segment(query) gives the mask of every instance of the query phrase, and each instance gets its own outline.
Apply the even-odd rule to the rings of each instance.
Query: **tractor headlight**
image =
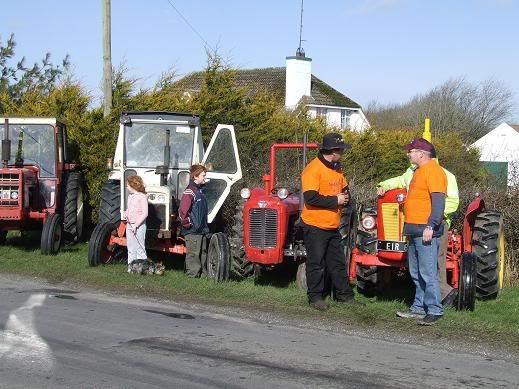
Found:
[[[396,197],[397,202],[400,203],[404,202],[405,198],[405,195],[403,193],[399,193]]]
[[[166,196],[163,194],[159,194],[157,197],[157,201],[163,203],[165,203],[166,199]]]
[[[286,199],[288,196],[289,192],[287,188],[281,188],[277,190],[277,194],[280,199]]]
[[[361,221],[362,227],[367,230],[372,230],[374,229],[376,225],[376,221],[374,217],[369,215],[365,216],[364,216]]]
[[[10,195],[11,199],[15,200],[18,199],[18,191],[12,191]]]
[[[148,197],[149,200],[154,201],[156,197],[156,195],[154,194],[149,194]]]
[[[247,199],[250,198],[251,193],[249,188],[242,188],[240,191],[240,195],[243,199]]]

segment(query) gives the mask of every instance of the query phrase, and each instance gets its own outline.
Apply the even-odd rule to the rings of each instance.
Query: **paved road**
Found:
[[[67,290],[32,281],[0,277],[0,388],[149,388],[375,388],[408,387],[412,388],[473,387],[519,387],[519,362],[512,360],[499,360],[477,355],[464,354],[354,335],[339,334],[322,330],[295,327],[228,316],[179,304],[116,297],[90,291]]]

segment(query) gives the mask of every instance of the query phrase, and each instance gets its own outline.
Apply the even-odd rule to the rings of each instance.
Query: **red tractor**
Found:
[[[232,234],[230,240],[234,272],[243,277],[254,275],[256,282],[262,275],[264,270],[274,268],[283,264],[294,263],[298,265],[297,276],[298,285],[306,290],[306,272],[305,267],[306,253],[301,230],[298,225],[303,202],[299,187],[279,186],[276,175],[276,156],[278,151],[290,149],[295,150],[303,150],[303,160],[302,167],[306,166],[306,149],[317,149],[317,143],[306,144],[306,143],[277,144],[271,145],[270,156],[270,172],[263,176],[263,188],[258,187],[253,189],[245,188],[241,190],[240,194],[244,201],[237,206]],[[351,244],[349,240],[351,236],[350,232],[353,221],[353,206],[344,207],[340,230],[345,248],[345,260],[349,258]],[[285,170],[294,167],[292,176],[296,176],[299,181],[301,172],[295,170],[294,160],[290,160],[285,166]]]
[[[83,186],[82,177],[78,165],[69,162],[67,148],[67,138],[65,125],[53,118],[2,118],[0,124],[2,139],[2,154],[3,166],[0,170],[0,242],[5,244],[7,232],[11,230],[25,231],[42,230],[41,241],[41,252],[45,255],[55,254],[59,251],[63,238],[72,241],[78,241],[82,238],[83,228]],[[10,141],[14,141],[14,148]]]
[[[500,212],[485,209],[484,201],[477,195],[468,207],[464,217],[463,230],[460,234],[455,230],[449,232],[449,239],[446,263],[448,283],[459,290],[458,309],[474,309],[475,299],[494,299],[502,287],[505,264],[505,242],[503,230],[503,218]],[[356,281],[358,290],[367,295],[372,295],[389,283],[395,270],[405,269],[407,256],[407,244],[403,235],[403,206],[406,196],[405,189],[395,189],[387,192],[378,198],[376,207],[365,207],[361,209],[356,239],[356,246],[353,250],[349,268],[349,281]]]

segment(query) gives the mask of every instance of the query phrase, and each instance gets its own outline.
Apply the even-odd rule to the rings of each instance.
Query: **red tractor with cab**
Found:
[[[83,180],[78,164],[70,163],[67,147],[67,135],[65,125],[54,118],[1,118],[0,123],[0,131],[2,135],[2,157],[3,165],[0,169],[0,242],[5,244],[7,232],[11,230],[26,231],[41,230],[41,253],[47,255],[57,254],[64,239],[78,242],[83,236]]]

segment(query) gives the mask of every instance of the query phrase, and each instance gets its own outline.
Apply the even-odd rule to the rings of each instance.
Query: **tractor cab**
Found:
[[[206,151],[204,150],[200,118],[191,114],[163,112],[128,112],[121,115],[119,133],[114,157],[110,164],[111,170],[107,181],[102,189],[99,213],[99,223],[93,233],[89,263],[93,266],[111,261],[119,252],[114,248],[127,246],[122,222],[127,203],[127,194],[126,181],[129,176],[138,175],[143,178],[148,198],[148,208],[146,248],[182,255],[185,251],[184,242],[177,237],[177,207],[190,178],[189,170],[192,164],[199,163],[204,164],[208,169],[204,191],[209,207],[208,223],[212,223],[231,189],[232,184],[241,179],[242,174],[234,128],[230,125],[218,125]],[[106,243],[111,247],[108,254],[104,249]],[[108,236],[116,229],[115,235]]]
[[[0,171],[0,237],[3,241],[8,230],[35,230],[43,228],[46,240],[42,238],[42,252],[47,255],[56,253],[61,243],[62,232],[73,241],[79,240],[82,234],[83,216],[83,203],[82,180],[78,165],[69,163],[67,153],[67,139],[65,125],[54,118],[1,118],[0,123],[0,133],[2,140],[2,159],[3,165]]]

